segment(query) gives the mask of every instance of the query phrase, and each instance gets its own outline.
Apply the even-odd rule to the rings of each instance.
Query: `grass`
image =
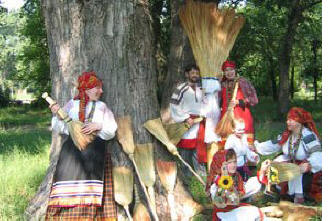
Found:
[[[26,107],[22,107],[16,108],[11,107],[0,110],[0,121],[11,128],[6,130],[0,128],[0,220],[23,220],[24,211],[30,201],[36,192],[46,172],[49,162],[49,148],[51,140],[51,134],[46,128],[50,122],[50,115],[46,113],[46,110],[30,110]]]

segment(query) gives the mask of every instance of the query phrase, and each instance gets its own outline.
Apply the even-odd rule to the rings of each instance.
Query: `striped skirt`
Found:
[[[116,220],[117,218],[116,205],[115,205],[113,189],[112,174],[111,167],[112,169],[111,158],[110,153],[105,153],[104,166],[104,174],[101,181],[97,182],[103,183],[103,187],[100,192],[101,196],[100,198],[96,197],[94,198],[88,197],[87,201],[83,197],[82,199],[86,201],[86,205],[80,204],[82,205],[75,205],[75,197],[69,197],[68,203],[71,199],[71,205],[62,205],[63,201],[60,203],[56,202],[56,197],[61,194],[56,195],[55,188],[54,184],[61,184],[66,181],[56,180],[56,172],[55,174],[55,178],[50,197],[46,214],[46,220],[112,220]],[[59,189],[63,192],[63,191],[71,191],[68,189],[64,189],[68,187],[66,187],[61,190],[61,186]],[[98,176],[90,178],[94,181]],[[101,188],[97,187],[93,191],[97,191]],[[95,187],[94,182],[93,185],[89,185]],[[96,196],[100,193],[95,193]],[[64,204],[67,202],[64,200]],[[96,186],[100,184],[97,183]]]

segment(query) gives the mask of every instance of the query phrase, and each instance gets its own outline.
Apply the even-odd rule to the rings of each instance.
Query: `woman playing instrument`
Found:
[[[294,197],[294,202],[299,203],[304,203],[304,195],[309,193],[309,197],[312,197],[319,202],[322,198],[321,191],[322,152],[320,138],[311,114],[302,108],[294,107],[289,110],[287,117],[287,129],[280,135],[279,135],[277,140],[273,141],[270,140],[265,142],[260,143],[256,140],[255,144],[258,154],[267,155],[277,152],[282,151],[283,153],[273,160],[275,161],[282,162],[291,162],[299,165],[302,174],[294,179],[288,182],[288,190],[285,185],[281,183],[281,194],[283,195],[287,193],[292,197]]]
[[[68,127],[65,123],[58,115],[53,117],[52,122],[52,129],[62,134],[69,135],[62,147],[53,180],[46,216],[46,220],[78,219],[87,220],[93,220],[97,218],[111,220],[116,220],[116,208],[112,189],[111,166],[111,161],[110,156],[106,149],[107,141],[113,138],[117,129],[117,125],[112,112],[105,103],[99,100],[103,92],[101,81],[94,72],[84,72],[78,79],[78,88],[79,92],[78,96],[71,100],[65,105],[64,110],[73,121],[80,121],[84,124],[80,131],[76,131],[87,135],[94,134],[95,138],[85,149],[80,150],[75,145],[68,131]],[[56,114],[59,109],[59,105],[55,104],[50,107],[52,112]]]

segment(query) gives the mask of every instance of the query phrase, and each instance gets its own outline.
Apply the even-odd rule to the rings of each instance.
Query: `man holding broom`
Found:
[[[84,72],[78,79],[78,88],[79,92],[78,96],[68,102],[62,110],[57,103],[50,106],[52,112],[58,115],[53,117],[52,122],[52,128],[60,133],[69,135],[62,146],[54,177],[48,204],[46,216],[46,220],[70,220],[74,219],[85,220],[103,219],[110,220],[116,220],[117,216],[112,184],[111,165],[110,155],[106,150],[107,141],[113,138],[117,129],[117,125],[112,112],[105,103],[99,100],[103,92],[102,87],[102,81],[98,78],[94,72]],[[75,143],[75,133],[81,133],[86,136],[94,134],[96,138],[83,149],[77,147]],[[84,125],[78,131],[68,130],[68,123],[71,121],[81,122]],[[67,124],[61,119],[59,110],[66,112],[69,117]]]
[[[206,170],[205,166],[206,160],[206,147],[204,142],[205,128],[205,120],[199,123],[194,123],[194,118],[200,117],[202,115],[203,101],[203,93],[200,84],[200,75],[199,68],[195,65],[188,65],[184,71],[187,81],[181,84],[177,87],[172,95],[170,102],[170,110],[172,119],[177,122],[185,122],[189,125],[190,129],[184,133],[183,137],[177,145],[179,148],[179,152],[183,159],[190,164],[199,175],[206,176]],[[186,176],[192,173],[187,169],[185,172]]]

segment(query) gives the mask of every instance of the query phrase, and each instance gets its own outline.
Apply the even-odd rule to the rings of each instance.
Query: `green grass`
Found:
[[[33,125],[39,127],[44,127],[50,124],[51,113],[48,108],[42,109],[32,109],[27,105],[22,105],[24,106],[14,107],[8,107],[0,109],[0,128],[8,128],[17,126],[28,125]]]
[[[45,129],[30,126],[28,129],[17,128],[6,130],[0,130],[0,216],[1,220],[23,220],[24,211],[32,197],[33,197],[45,175],[49,162],[49,148],[51,140],[51,133]],[[33,111],[30,113],[35,113],[38,111]],[[41,117],[39,121],[43,121]],[[34,122],[37,124],[41,122]]]

